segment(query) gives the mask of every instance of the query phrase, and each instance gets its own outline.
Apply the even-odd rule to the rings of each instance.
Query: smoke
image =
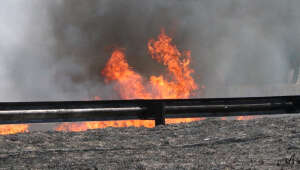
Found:
[[[48,2],[35,0],[4,0],[0,6],[0,68],[1,88],[0,101],[58,100],[83,100],[98,95],[105,99],[115,98],[112,85],[105,85],[100,73],[109,58],[114,47],[120,47],[125,48],[127,58],[130,65],[138,72],[147,77],[151,74],[157,74],[163,72],[164,68],[150,58],[147,52],[147,41],[151,38],[155,38],[159,33],[162,27],[174,38],[174,42],[181,50],[188,49],[192,51],[192,66],[195,70],[194,76],[199,85],[204,84],[212,91],[219,87],[240,86],[255,86],[281,84],[287,83],[289,72],[299,63],[298,48],[300,44],[300,13],[297,8],[300,4],[298,0],[249,0],[191,0],[185,1],[177,0],[173,1],[145,0],[92,0],[88,1],[70,0],[53,0]]]

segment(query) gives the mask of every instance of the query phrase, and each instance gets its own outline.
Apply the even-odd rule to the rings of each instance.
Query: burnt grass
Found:
[[[224,121],[212,119],[193,123],[161,126],[152,129],[142,128],[110,128],[94,130],[90,130],[85,132],[33,132],[22,134],[0,136],[0,169],[138,169],[142,170],[147,169],[273,169],[300,169],[300,117],[293,116],[286,116],[284,117],[262,118],[254,120],[244,121],[228,120]]]

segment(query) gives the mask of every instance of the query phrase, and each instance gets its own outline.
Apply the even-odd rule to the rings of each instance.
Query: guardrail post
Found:
[[[161,125],[165,125],[165,112],[164,103],[154,103],[153,105],[153,109],[152,107],[154,114],[155,112],[155,126]]]

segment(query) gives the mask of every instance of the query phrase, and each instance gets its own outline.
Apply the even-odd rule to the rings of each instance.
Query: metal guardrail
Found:
[[[300,96],[280,96],[276,97],[257,97],[235,98],[220,98],[198,99],[143,100],[123,100],[101,101],[74,101],[52,102],[20,102],[16,103],[12,102],[6,103],[0,103],[0,124],[31,123],[65,122],[84,121],[122,120],[130,120],[134,119],[149,120],[155,120],[156,125],[165,124],[165,118],[180,118],[203,117],[217,117],[236,116],[259,115],[282,114],[295,114],[300,113]]]

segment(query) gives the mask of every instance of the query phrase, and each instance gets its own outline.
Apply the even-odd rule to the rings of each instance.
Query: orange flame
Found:
[[[106,66],[103,70],[102,73],[106,78],[106,82],[113,81],[111,80],[116,80],[118,83],[116,87],[116,88],[119,92],[121,98],[126,99],[137,99],[135,98],[149,99],[151,98],[151,94],[146,92],[146,90],[143,84],[142,76],[132,70],[129,66],[125,58],[125,55],[121,49],[116,49],[112,54],[112,55]]]
[[[154,59],[166,66],[168,72],[167,76],[162,75],[158,76],[151,76],[149,81],[148,86],[144,86],[145,82],[142,76],[131,69],[126,61],[124,52],[120,49],[117,49],[113,52],[111,57],[102,72],[102,75],[105,76],[107,83],[111,81],[117,81],[116,89],[119,93],[121,98],[126,99],[168,99],[189,98],[192,92],[198,89],[198,87],[191,75],[195,71],[189,67],[191,60],[191,52],[189,51],[184,52],[184,55],[178,50],[176,46],[172,44],[172,39],[165,34],[163,29],[161,33],[158,37],[158,40],[151,39],[148,43],[148,49],[153,59]],[[149,84],[151,88],[145,88],[149,86]]]
[[[186,51],[183,56],[176,46],[171,43],[172,39],[165,34],[163,29],[161,33],[158,37],[158,40],[151,39],[148,44],[148,49],[153,59],[155,59],[160,63],[161,63],[167,67],[169,75],[166,79],[163,75],[158,76],[151,76],[150,79],[151,84],[157,92],[158,95],[153,98],[163,99],[168,98],[172,98],[176,99],[181,98],[189,98],[193,90],[199,89],[191,75],[194,71],[193,69],[189,68],[191,56],[191,51]],[[166,80],[169,78],[171,81]]]
[[[29,125],[25,124],[14,124],[10,125],[0,125],[0,135],[6,135],[20,133],[28,132]]]

